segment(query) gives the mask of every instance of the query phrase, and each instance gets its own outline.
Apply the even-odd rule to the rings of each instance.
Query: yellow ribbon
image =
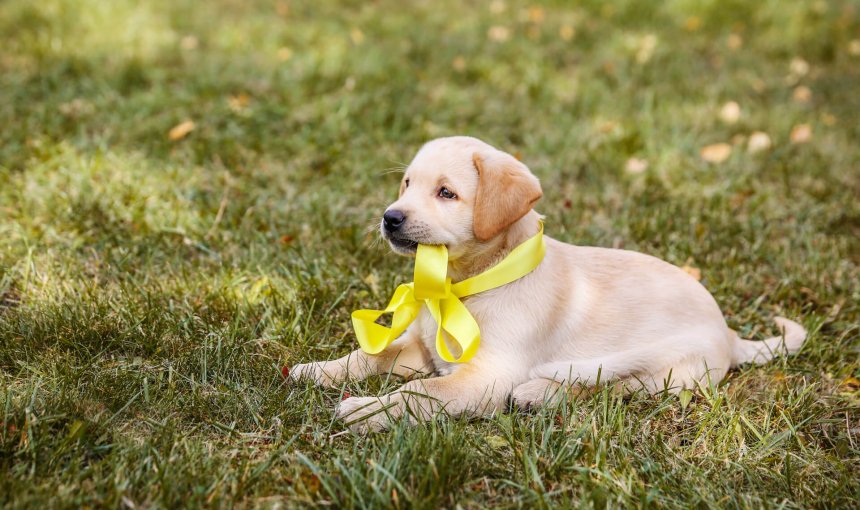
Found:
[[[498,264],[484,272],[455,284],[447,276],[448,254],[445,245],[419,245],[417,249],[413,282],[398,286],[385,310],[357,310],[352,313],[352,323],[361,349],[369,354],[378,354],[399,337],[418,315],[422,306],[426,305],[437,324],[436,349],[442,359],[449,362],[465,362],[473,357],[480,343],[480,331],[477,323],[460,299],[508,284],[533,271],[543,259],[545,252],[542,222],[539,233],[518,246]],[[462,354],[455,358],[449,350],[444,338],[443,331],[459,345]],[[393,314],[390,328],[377,323],[377,319],[388,312]]]

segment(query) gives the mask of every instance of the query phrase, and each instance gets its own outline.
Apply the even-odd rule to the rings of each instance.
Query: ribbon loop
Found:
[[[497,265],[482,273],[466,280],[453,284],[447,276],[448,252],[444,245],[419,245],[417,249],[413,283],[398,286],[385,310],[357,310],[352,313],[352,324],[361,349],[370,354],[378,354],[399,337],[416,318],[422,306],[426,306],[437,324],[436,349],[442,359],[449,362],[466,362],[474,356],[480,343],[480,330],[476,321],[460,298],[469,296],[508,284],[530,273],[541,263],[545,254],[545,246],[543,238],[543,223],[537,234],[517,247]],[[381,316],[389,313],[393,314],[390,328],[376,322]],[[451,353],[445,335],[459,347],[460,354],[457,358]]]

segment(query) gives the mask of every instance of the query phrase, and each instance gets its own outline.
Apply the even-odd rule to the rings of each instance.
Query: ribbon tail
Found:
[[[380,353],[397,338],[401,335],[418,314],[422,303],[415,300],[411,284],[399,286],[385,310],[373,310],[369,309],[357,310],[351,314],[352,324],[359,345],[364,352],[372,355]],[[378,318],[387,313],[393,313],[392,326],[387,327],[375,322]]]
[[[468,361],[475,355],[480,344],[480,329],[474,318],[463,303],[457,297],[453,296],[443,300],[438,304],[441,321],[437,320],[437,330],[436,347],[440,357],[446,361],[460,363]],[[444,337],[444,332],[457,343],[461,352],[459,357],[452,356]]]

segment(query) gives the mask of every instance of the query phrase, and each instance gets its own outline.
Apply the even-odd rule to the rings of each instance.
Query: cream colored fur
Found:
[[[439,358],[434,348],[436,324],[425,310],[400,338],[379,355],[373,357],[359,350],[337,360],[297,365],[289,371],[292,378],[310,377],[319,384],[332,385],[347,379],[389,372],[408,378],[424,373],[435,376],[406,382],[399,390],[381,397],[353,397],[343,400],[335,412],[357,430],[381,429],[404,415],[423,421],[441,410],[453,415],[486,415],[503,409],[509,396],[522,408],[552,400],[573,383],[592,385],[605,380],[653,392],[678,390],[708,381],[719,382],[730,368],[746,362],[764,362],[781,353],[798,351],[807,335],[803,327],[785,318],[775,319],[783,335],[762,341],[742,340],[728,327],[715,300],[701,284],[677,267],[653,257],[630,251],[569,245],[546,236],[546,258],[532,273],[510,284],[464,300],[480,326],[482,341],[476,356],[465,364],[450,364]],[[449,275],[457,281],[482,272],[538,231],[540,216],[530,208],[540,195],[540,186],[527,167],[511,156],[469,136],[437,139],[424,145],[405,172],[400,197],[388,209],[402,211],[407,217],[398,235],[407,240],[425,244],[445,244],[450,252]],[[392,240],[393,250],[410,256],[414,250]],[[456,194],[454,200],[438,196],[441,186]]]

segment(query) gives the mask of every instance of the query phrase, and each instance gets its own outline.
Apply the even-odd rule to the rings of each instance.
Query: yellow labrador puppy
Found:
[[[798,351],[807,335],[802,326],[785,318],[775,319],[783,334],[763,341],[746,341],[729,329],[713,296],[699,283],[677,267],[653,257],[625,250],[573,246],[546,237],[546,257],[533,272],[507,285],[466,298],[464,302],[480,326],[482,342],[475,356],[467,363],[455,364],[442,361],[435,349],[436,324],[425,308],[400,338],[375,357],[358,350],[337,360],[297,365],[289,371],[292,378],[308,377],[322,385],[389,372],[408,378],[421,373],[434,373],[434,377],[409,381],[397,391],[380,397],[350,397],[341,402],[336,412],[357,430],[380,429],[404,414],[423,420],[442,409],[451,415],[492,413],[504,407],[509,396],[521,408],[541,404],[559,394],[558,390],[576,382],[588,385],[601,381],[618,381],[653,392],[696,386],[697,382],[720,381],[729,369],[745,362],[763,363],[779,353]],[[505,257],[514,248],[538,232],[540,217],[532,208],[542,194],[538,179],[516,158],[472,137],[452,137],[434,140],[424,145],[406,170],[400,188],[400,196],[385,212],[379,229],[394,251],[405,256],[414,255],[418,244],[445,245],[449,252],[449,274],[455,282],[483,272]]]

